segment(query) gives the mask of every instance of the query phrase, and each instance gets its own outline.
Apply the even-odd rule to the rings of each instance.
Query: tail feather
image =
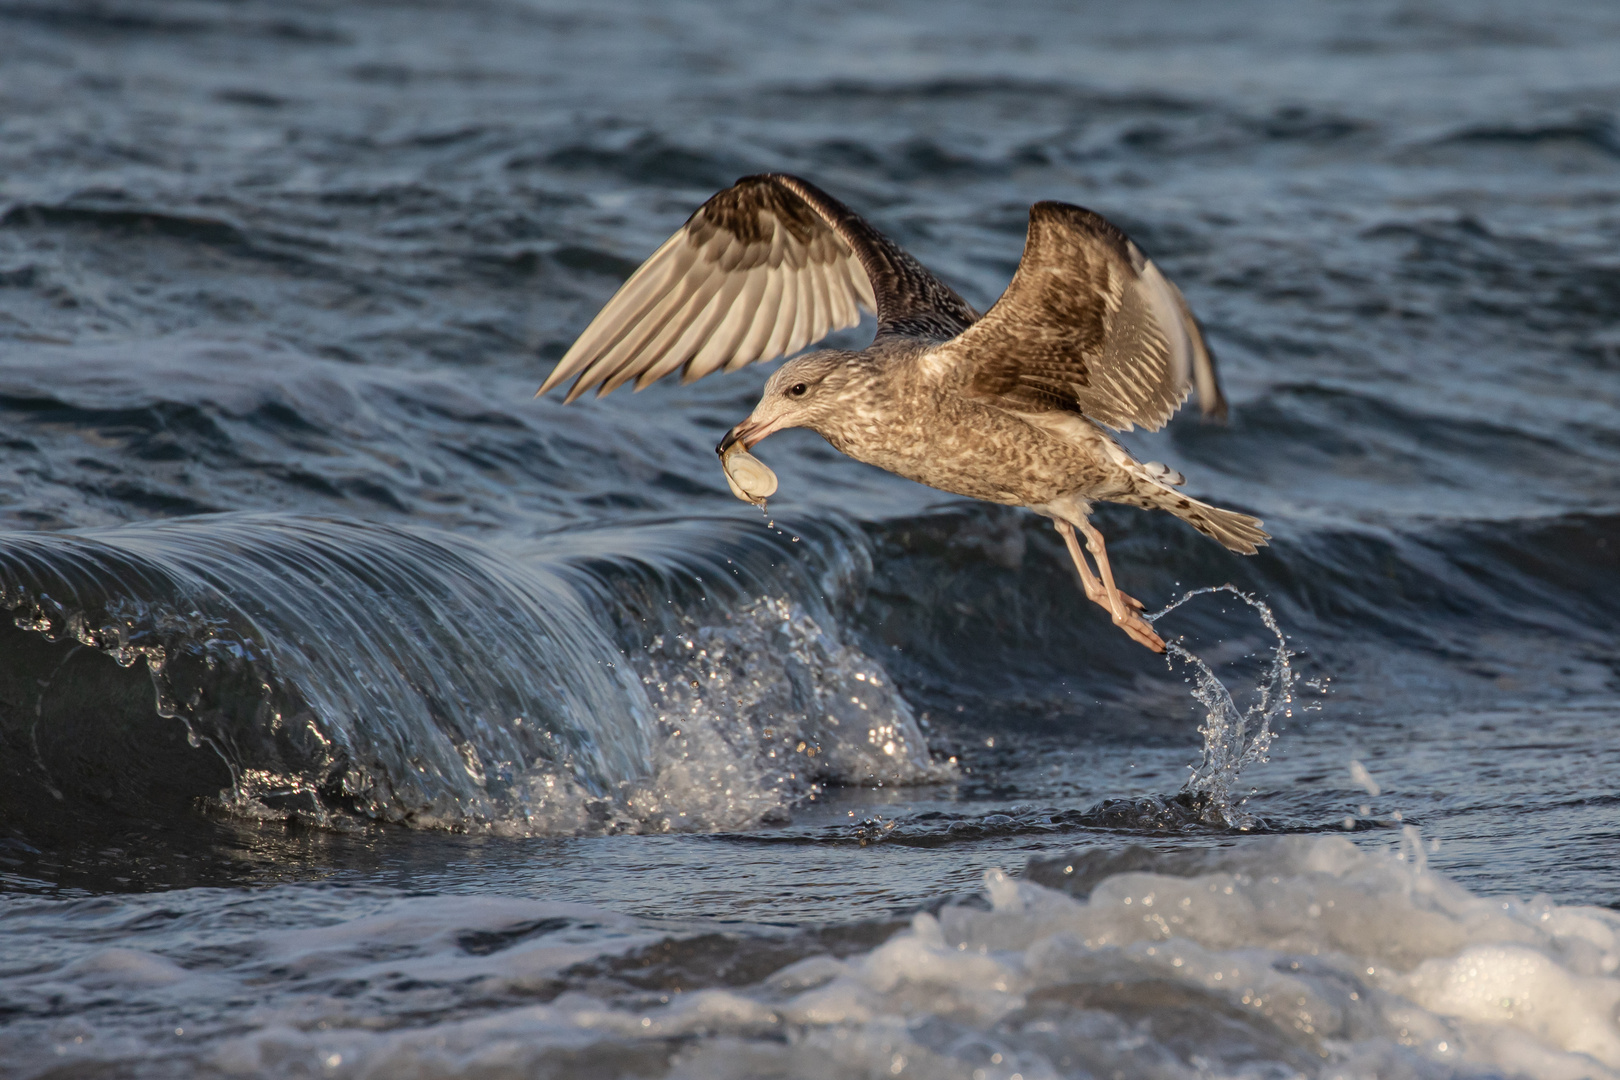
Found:
[[[1216,540],[1232,551],[1251,556],[1272,538],[1261,527],[1262,521],[1251,516],[1213,506],[1190,497],[1176,489],[1186,481],[1181,473],[1159,462],[1136,462],[1119,443],[1107,440],[1104,449],[1129,477],[1130,494],[1103,495],[1108,500],[1151,509],[1163,509],[1186,521],[1201,533]]]
[[[1136,498],[1120,498],[1116,500],[1147,508],[1165,510],[1187,522],[1200,532],[1216,540],[1232,551],[1251,556],[1269,541],[1270,535],[1261,528],[1262,521],[1254,517],[1201,502],[1165,485],[1159,478],[1142,476],[1138,479],[1150,479],[1150,485],[1138,485]]]
[[[1247,555],[1254,555],[1260,547],[1267,545],[1270,535],[1261,528],[1262,522],[1257,518],[1181,496],[1176,499],[1175,505],[1164,507],[1205,535],[1217,540],[1230,550]]]

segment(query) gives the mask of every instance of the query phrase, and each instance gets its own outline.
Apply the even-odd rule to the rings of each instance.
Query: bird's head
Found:
[[[774,373],[766,383],[759,403],[748,418],[731,429],[716,449],[722,454],[737,442],[747,449],[774,432],[793,427],[806,427],[826,435],[831,421],[843,412],[842,403],[863,381],[866,371],[859,354],[841,350],[819,350],[789,361]]]

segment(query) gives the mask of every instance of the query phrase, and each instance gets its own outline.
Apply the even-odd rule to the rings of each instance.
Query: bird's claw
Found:
[[[1133,611],[1113,618],[1114,623],[1127,633],[1133,640],[1157,653],[1164,653],[1166,648],[1163,640],[1146,621],[1142,619]]]

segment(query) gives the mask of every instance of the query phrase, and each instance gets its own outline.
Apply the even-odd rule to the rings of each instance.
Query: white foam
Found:
[[[127,950],[93,952],[52,972],[9,980],[8,996],[87,994],[115,979],[132,1015],[196,1013],[227,997],[262,997],[265,1004],[189,1053],[203,1071],[233,1075],[421,1078],[575,1074],[689,1077],[910,1076],[1010,1080],[1069,1076],[1430,1077],[1503,1073],[1560,1080],[1620,1076],[1620,914],[1604,909],[1476,896],[1425,867],[1415,829],[1395,849],[1365,851],[1338,837],[1259,838],[1218,854],[1196,876],[1121,872],[1074,896],[999,872],[986,874],[984,903],[919,914],[881,946],[841,958],[817,951],[745,986],[715,985],[711,945],[680,955],[681,941],[730,940],[719,956],[764,958],[781,931],[704,923],[649,923],[579,905],[446,897],[393,900],[349,922],[266,934],[237,949],[250,959],[207,973]],[[174,1048],[110,1031],[29,1060],[53,1066],[78,1060],[156,1065]],[[662,994],[612,973],[644,970],[638,954],[665,968]],[[468,934],[505,932],[521,931],[499,949],[468,949]],[[584,962],[602,973],[555,981]],[[341,986],[369,986],[360,1008]]]
[[[123,948],[108,948],[82,958],[67,966],[62,973],[64,979],[86,987],[114,987],[122,985],[151,986],[165,986],[184,980],[187,973],[172,961],[146,952]]]

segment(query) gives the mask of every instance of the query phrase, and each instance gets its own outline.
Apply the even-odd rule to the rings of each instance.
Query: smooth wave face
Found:
[[[610,558],[564,573],[540,559],[507,559],[470,540],[336,520],[231,515],[83,534],[68,539],[13,536],[5,547],[5,599],[18,629],[97,650],[121,667],[143,665],[151,675],[157,718],[182,724],[191,747],[213,751],[231,773],[226,788],[189,792],[233,813],[335,824],[334,813],[417,826],[541,834],[624,829],[707,829],[748,825],[813,795],[821,783],[913,782],[950,775],[931,763],[915,720],[879,665],[838,641],[788,598],[730,605],[722,625],[707,626],[678,610],[660,617],[662,631],[624,655],[601,612],[627,617],[631,601],[615,593],[614,581],[633,570]],[[75,757],[35,720],[33,762],[18,754],[12,768],[61,800],[67,788],[77,797],[110,762]],[[13,672],[11,744],[24,741],[17,719],[63,709],[54,679],[28,700],[24,668]],[[104,663],[95,675],[108,687],[129,681]],[[643,580],[639,602],[653,607],[658,586]],[[125,761],[126,783],[142,784],[141,765]]]
[[[934,1076],[1605,1076],[1614,1074],[1615,716],[1620,710],[1620,296],[1615,12],[1594,3],[1145,4],[611,5],[0,1],[0,1045],[0,1073],[132,1075]],[[984,310],[1012,276],[1034,200],[1083,203],[1122,225],[1183,290],[1206,328],[1233,406],[1224,426],[1186,415],[1128,445],[1185,473],[1194,495],[1262,517],[1276,541],[1252,559],[1232,555],[1168,516],[1100,506],[1114,569],[1182,651],[1165,660],[1133,645],[1080,592],[1059,537],[1032,514],[949,498],[845,459],[808,432],[782,432],[756,449],[782,481],[764,516],[729,494],[713,446],[756,402],[765,369],[570,404],[531,398],[544,373],[629,273],[713,191],[750,172],[799,172],[855,206]],[[862,347],[871,322],[833,341]]]

